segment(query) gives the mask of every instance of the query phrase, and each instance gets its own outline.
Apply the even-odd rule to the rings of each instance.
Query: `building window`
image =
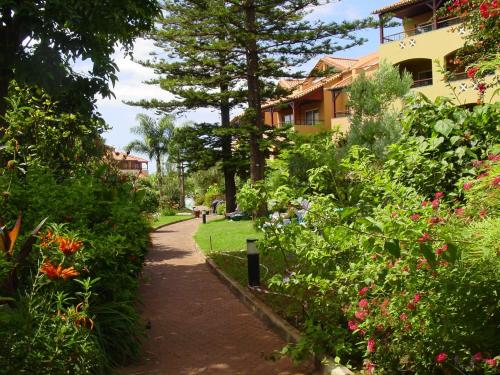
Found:
[[[286,125],[291,124],[293,124],[293,114],[284,114],[282,117],[282,123]]]
[[[314,125],[319,124],[319,111],[318,109],[314,109],[314,110],[305,111],[305,124],[308,125]]]

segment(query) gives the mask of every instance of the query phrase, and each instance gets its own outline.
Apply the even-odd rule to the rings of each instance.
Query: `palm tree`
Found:
[[[126,146],[126,151],[133,151],[148,155],[150,159],[154,159],[156,163],[156,172],[159,185],[161,188],[162,172],[162,156],[169,154],[169,147],[173,136],[175,127],[174,122],[174,116],[168,115],[165,116],[158,121],[151,117],[145,114],[137,114],[137,120],[140,124],[132,128],[131,131],[143,139],[133,141]]]

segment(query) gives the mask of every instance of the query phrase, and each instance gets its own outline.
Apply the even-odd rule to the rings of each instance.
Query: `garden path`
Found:
[[[152,324],[144,348],[144,357],[141,363],[122,370],[122,374],[135,375],[151,374],[172,375],[196,375],[200,374],[227,375],[306,375],[307,370],[294,367],[288,359],[273,361],[266,359],[273,351],[281,348],[285,343],[231,293],[207,267],[203,257],[196,249],[192,238],[201,220],[195,219],[164,227],[152,233],[152,247],[148,255],[144,272],[144,281],[141,287],[143,302],[143,317]]]

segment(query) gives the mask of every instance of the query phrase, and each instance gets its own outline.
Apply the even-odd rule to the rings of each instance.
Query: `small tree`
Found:
[[[385,147],[399,138],[401,129],[397,117],[397,112],[392,108],[394,102],[404,97],[410,90],[412,83],[411,75],[406,72],[400,73],[398,69],[389,64],[383,62],[372,77],[368,77],[363,73],[356,79],[348,89],[349,97],[348,104],[353,113],[350,119],[350,130],[347,140],[347,147],[354,145],[359,145],[367,148],[376,155],[379,160],[384,158]]]
[[[149,158],[155,160],[156,164],[156,171],[160,192],[161,195],[162,175],[162,157],[168,154],[175,127],[174,122],[174,117],[169,115],[163,117],[158,121],[147,115],[143,114],[138,114],[137,118],[139,125],[131,129],[134,134],[139,135],[142,139],[133,141],[127,145],[125,149],[129,152],[132,151],[148,155]]]

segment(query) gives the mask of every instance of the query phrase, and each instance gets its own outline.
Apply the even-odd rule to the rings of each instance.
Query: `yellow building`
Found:
[[[478,96],[478,92],[473,81],[468,78],[464,70],[460,67],[456,58],[456,53],[464,44],[464,38],[466,31],[461,24],[460,18],[446,17],[439,17],[438,12],[444,5],[445,1],[441,0],[402,0],[373,12],[381,17],[391,14],[402,21],[403,31],[390,35],[386,35],[383,25],[380,29],[380,43],[379,54],[381,60],[399,66],[401,70],[406,70],[411,73],[414,81],[413,88],[417,91],[421,92],[433,100],[438,96],[447,96],[455,99],[458,105],[464,105],[476,103]],[[445,83],[441,68],[451,73],[450,83],[455,90],[456,96]],[[487,100],[491,99],[492,89],[484,95]]]
[[[339,129],[346,132],[349,124],[348,118],[349,112],[347,105],[347,94],[344,89],[363,71],[368,75],[372,74],[378,67],[378,53],[373,53],[358,59],[349,59],[326,56],[320,59],[306,79],[300,80],[282,80],[277,84],[291,93],[281,99],[264,103],[262,107],[264,112],[264,123],[269,126],[275,126],[279,127],[285,124],[292,124],[297,132],[304,134],[312,134],[327,130]]]

